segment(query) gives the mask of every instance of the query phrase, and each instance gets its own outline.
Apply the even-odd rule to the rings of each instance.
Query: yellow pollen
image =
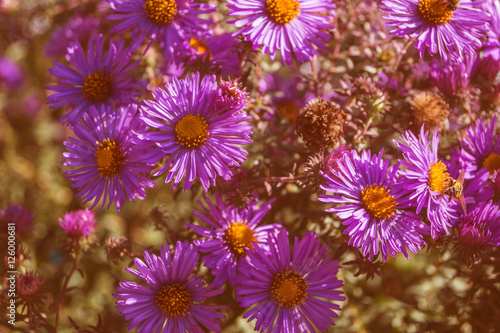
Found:
[[[447,172],[447,168],[442,161],[439,161],[434,163],[431,167],[429,171],[429,176],[428,185],[432,191],[437,192],[444,192],[448,187],[448,183],[450,176]]]
[[[452,19],[453,11],[449,9],[446,0],[420,0],[418,6],[422,19],[426,22],[430,24],[439,25],[446,23]]]
[[[104,70],[100,70],[91,74],[84,80],[83,89],[84,94],[86,98],[94,102],[105,102],[110,96],[112,92],[112,85],[110,77]]]
[[[483,167],[487,168],[488,169],[490,174],[493,174],[496,170],[500,170],[500,155],[496,153],[492,153],[488,155],[488,156],[483,162]]]
[[[207,129],[208,125],[204,118],[199,115],[187,115],[179,121],[175,127],[176,136],[179,144],[186,147],[198,147],[208,138],[209,134]]]
[[[307,287],[307,283],[303,276],[292,270],[286,269],[275,276],[271,286],[271,294],[281,307],[292,307],[297,305],[305,299],[307,295],[306,291]]]
[[[110,177],[115,175],[120,172],[121,169],[125,160],[122,149],[117,145],[115,141],[108,138],[103,140],[102,143],[96,142],[98,146],[95,150],[95,155],[97,159],[97,163],[98,169],[102,176]]]
[[[246,256],[246,248],[252,247],[253,243],[256,239],[253,231],[246,225],[242,223],[238,222],[239,223],[232,223],[230,227],[226,230],[224,238],[230,249],[233,254],[241,256]]]
[[[206,52],[208,55],[209,59],[212,59],[212,53],[209,48],[205,41],[198,40],[193,37],[192,37],[190,41],[190,46],[195,50],[201,55],[205,54]]]
[[[366,187],[362,192],[362,197],[361,199],[365,207],[372,216],[379,219],[385,219],[394,215],[396,209],[397,203],[394,197],[390,195],[388,190],[384,187],[379,187],[375,184]]]
[[[148,17],[153,21],[158,24],[162,24],[164,25],[168,24],[173,21],[177,13],[177,4],[175,0],[148,0],[144,5],[145,10]]]
[[[299,10],[300,6],[299,2],[295,0],[266,0],[266,11],[269,17],[275,22],[279,24],[283,24],[283,25],[288,23],[297,17],[301,11]]]
[[[171,284],[164,286],[155,297],[156,304],[160,309],[163,313],[167,314],[172,317],[185,315],[192,304],[193,303],[191,297],[190,293],[187,291],[185,286],[177,283],[171,283]]]

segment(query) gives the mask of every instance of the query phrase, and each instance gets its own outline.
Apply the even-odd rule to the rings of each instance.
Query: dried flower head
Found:
[[[20,274],[17,278],[17,295],[19,298],[21,304],[28,307],[28,311],[36,311],[36,308],[42,306],[44,302],[47,298],[44,294],[45,294],[45,289],[42,283],[42,280],[38,273],[34,271],[27,271]]]
[[[318,97],[307,104],[300,112],[296,124],[296,128],[297,132],[307,146],[310,146],[317,150],[333,146],[337,143],[344,134],[343,127],[346,120],[346,115],[342,109],[336,104],[330,101],[326,101]]]
[[[354,97],[355,101],[351,107],[354,113],[359,113],[364,115],[369,118],[380,116],[390,109],[391,105],[386,93],[377,87],[371,78],[365,77],[359,77],[354,80],[352,96]]]
[[[106,239],[105,246],[105,251],[108,262],[115,264],[118,264],[119,261],[124,259],[124,258],[132,255],[132,245],[130,241],[125,237],[121,236],[117,236]]]
[[[411,108],[411,112],[414,122],[414,127],[419,130],[423,124],[426,131],[432,131],[439,126],[442,125],[449,115],[449,105],[440,95],[429,91],[423,91],[413,96],[410,102]]]

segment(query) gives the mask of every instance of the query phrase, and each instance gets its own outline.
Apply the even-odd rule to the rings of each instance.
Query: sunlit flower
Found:
[[[235,291],[236,297],[241,306],[249,308],[242,317],[251,321],[256,319],[255,330],[261,332],[277,332],[298,333],[324,331],[328,330],[328,325],[334,325],[333,318],[339,317],[336,312],[340,310],[339,305],[331,301],[339,302],[345,300],[341,289],[343,284],[337,277],[339,265],[337,260],[331,261],[331,254],[327,255],[328,246],[320,241],[314,233],[306,233],[302,239],[295,238],[292,254],[287,231],[283,228],[278,235],[271,235],[268,239],[269,252],[260,247],[256,247],[254,251],[248,253],[250,260],[242,262],[239,268],[240,273]]]
[[[200,3],[193,4],[191,0],[109,0],[111,8],[115,13],[108,15],[107,19],[120,21],[113,26],[112,32],[117,33],[124,33],[128,31],[132,32],[132,49],[136,49],[147,38],[149,44],[153,41],[158,41],[168,60],[173,60],[173,56],[178,53],[184,42],[189,41],[194,32],[204,30],[204,26],[213,22],[207,19],[202,19],[197,15],[211,13],[216,9],[213,5]]]
[[[181,80],[174,78],[173,82],[166,85],[166,89],[158,88],[153,91],[153,100],[144,100],[145,106],[141,107],[141,119],[145,124],[158,131],[150,131],[140,134],[141,138],[153,142],[157,147],[155,151],[145,157],[149,163],[156,163],[168,154],[172,154],[169,159],[155,175],[159,175],[170,169],[164,183],[174,181],[174,189],[185,177],[184,190],[190,189],[194,180],[198,179],[206,192],[212,183],[215,187],[215,180],[218,175],[227,181],[233,175],[229,166],[238,166],[246,160],[247,151],[236,145],[245,145],[251,142],[252,127],[247,121],[252,118],[238,108],[230,105],[221,107],[217,102],[219,97],[219,91],[215,76],[209,75],[200,80],[200,73],[194,73],[190,76]]]
[[[69,212],[65,214],[64,218],[59,218],[59,224],[65,231],[69,235],[77,237],[88,237],[91,233],[95,232],[95,225],[96,223],[95,214],[87,208],[86,209]]]
[[[332,1],[322,0],[228,0],[229,15],[239,17],[231,22],[238,28],[242,28],[238,33],[244,35],[246,40],[252,42],[254,50],[262,46],[262,54],[270,53],[271,59],[275,59],[276,51],[281,52],[281,63],[293,66],[293,55],[301,63],[310,61],[312,56],[319,54],[314,46],[321,49],[325,47],[325,42],[331,37],[328,31],[334,28],[329,22],[332,18],[331,13],[335,7]]]
[[[64,171],[67,177],[72,183],[71,187],[79,189],[77,196],[81,196],[84,202],[93,200],[92,209],[102,200],[101,210],[109,200],[108,208],[114,203],[118,212],[128,196],[130,201],[135,201],[134,197],[145,199],[145,189],[154,187],[155,183],[142,174],[148,174],[153,168],[138,156],[151,150],[151,144],[138,139],[134,131],[142,131],[146,128],[137,118],[137,106],[133,104],[119,109],[115,115],[109,106],[106,111],[103,105],[98,110],[92,106],[88,114],[85,114],[83,123],[74,125],[73,128],[76,138],[70,138],[68,142],[64,143],[68,151],[62,155],[67,159],[63,164],[73,169]]]
[[[457,233],[453,236],[455,243],[454,249],[458,254],[468,265],[472,265],[478,262],[489,249],[500,246],[500,209],[498,204],[490,202],[484,202],[480,204],[465,216],[464,216],[457,222],[456,227]]]
[[[181,333],[188,332],[203,333],[203,327],[215,332],[220,332],[221,318],[226,317],[214,310],[224,308],[223,306],[205,305],[206,299],[224,292],[205,283],[202,276],[193,272],[195,268],[199,263],[199,255],[196,247],[185,242],[178,241],[175,247],[175,251],[172,255],[169,245],[161,248],[160,256],[144,251],[144,262],[136,257],[134,261],[137,269],[125,268],[130,273],[145,282],[141,284],[129,281],[120,282],[117,288],[118,293],[112,295],[117,298],[118,315],[124,315],[126,320],[131,320],[127,324],[129,330],[139,327],[138,332],[158,333],[163,332]]]
[[[469,0],[460,0],[456,6],[450,5],[446,1],[438,0],[383,0],[380,9],[385,13],[383,17],[387,25],[394,29],[390,31],[400,37],[409,36],[410,39],[417,38],[415,45],[423,59],[426,48],[432,57],[437,53],[445,60],[450,57],[454,60],[458,60],[463,54],[474,54],[481,46],[481,38],[486,34],[485,24],[491,17],[480,8],[479,1]]]
[[[108,50],[104,51],[104,39],[102,34],[96,35],[88,41],[88,50],[86,55],[79,41],[74,41],[68,49],[67,59],[70,64],[70,67],[54,61],[54,67],[48,71],[61,80],[61,85],[51,85],[46,88],[57,92],[47,97],[47,102],[51,108],[65,106],[71,111],[59,119],[69,124],[76,124],[93,105],[99,111],[101,106],[120,106],[132,103],[140,92],[133,90],[144,83],[140,82],[132,82],[128,75],[131,69],[135,67],[138,62],[130,62],[131,56],[129,49],[124,47],[124,41],[120,39],[115,42],[110,38]]]
[[[370,260],[381,251],[383,262],[387,260],[388,254],[394,257],[396,252],[402,252],[408,260],[407,249],[414,253],[421,249],[421,245],[425,245],[421,233],[428,234],[428,228],[420,219],[419,215],[407,209],[415,205],[409,197],[409,191],[404,187],[408,184],[402,179],[398,177],[398,165],[389,166],[389,160],[382,160],[382,152],[378,155],[371,155],[369,151],[363,151],[360,157],[354,150],[349,154],[344,154],[342,159],[337,162],[337,169],[331,168],[331,174],[324,173],[326,184],[319,187],[334,194],[320,194],[319,200],[328,203],[342,203],[347,205],[327,209],[327,212],[335,212],[339,218],[345,220],[341,223],[348,226],[344,232],[350,235],[349,245],[361,248],[364,256],[369,255]]]
[[[210,226],[208,228],[191,224],[184,224],[190,227],[201,236],[207,237],[208,239],[197,242],[202,253],[208,253],[203,258],[206,267],[212,269],[212,273],[215,277],[214,284],[221,287],[228,279],[231,286],[235,284],[237,277],[237,266],[242,260],[246,260],[248,251],[252,251],[255,247],[267,242],[268,234],[276,232],[281,225],[275,224],[258,226],[264,216],[271,208],[271,204],[274,200],[261,204],[257,207],[257,201],[249,202],[247,208],[241,210],[227,205],[221,194],[216,194],[214,204],[205,196],[206,207],[199,201],[203,211],[194,211],[193,213]]]
[[[450,175],[447,167],[443,161],[438,158],[439,133],[439,128],[436,128],[430,141],[428,139],[428,132],[424,131],[423,125],[418,138],[411,131],[406,131],[400,138],[402,142],[394,141],[403,154],[403,159],[399,161],[405,168],[402,172],[403,177],[409,179],[409,184],[405,187],[411,192],[410,199],[415,200],[417,205],[416,212],[419,213],[425,207],[427,211],[427,217],[431,224],[431,236],[436,239],[443,233],[450,234],[450,229],[455,223],[457,219],[457,200],[451,200],[445,193],[449,186]]]

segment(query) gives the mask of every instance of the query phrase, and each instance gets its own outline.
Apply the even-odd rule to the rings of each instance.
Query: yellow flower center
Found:
[[[389,190],[384,187],[379,187],[375,185],[367,186],[362,192],[362,197],[361,199],[365,207],[368,211],[373,217],[381,219],[385,219],[395,214],[396,206],[397,204],[395,198],[389,194]]]
[[[493,174],[493,172],[500,169],[500,155],[495,153],[491,153],[483,162],[483,167],[487,168],[488,169],[490,174]]]
[[[300,12],[299,7],[300,9],[300,2],[293,0],[266,0],[266,11],[269,17],[275,22],[279,24],[287,24],[298,16]]]
[[[446,0],[420,0],[418,6],[422,19],[426,22],[430,24],[439,25],[446,23],[451,20],[453,14],[453,10],[450,10]]]
[[[115,141],[108,138],[109,139],[104,139],[101,143],[97,142],[98,146],[95,150],[95,155],[97,159],[97,163],[98,169],[102,176],[110,177],[115,175],[119,173],[122,167],[125,160],[122,149],[117,145]]]
[[[178,142],[180,145],[190,147],[198,147],[208,138],[209,134],[207,129],[208,125],[205,119],[199,115],[187,115],[182,119],[181,119],[175,127],[175,130]]]
[[[155,299],[157,305],[162,312],[170,316],[180,316],[185,315],[193,302],[192,301],[190,293],[187,291],[185,286],[177,283],[173,283],[163,287],[156,296]]]
[[[432,191],[439,192],[444,192],[448,187],[448,182],[450,178],[449,173],[447,173],[447,168],[442,161],[438,161],[432,165],[429,171],[429,176],[428,185]]]
[[[271,294],[281,307],[291,307],[295,306],[300,303],[305,299],[307,295],[306,291],[307,287],[307,283],[303,276],[292,270],[286,269],[275,276],[271,286]]]
[[[246,225],[242,223],[238,222],[239,223],[232,223],[230,227],[225,231],[225,237],[226,242],[232,253],[241,256],[246,256],[246,252],[245,248],[251,247],[256,239],[253,231]]]
[[[174,0],[148,0],[144,5],[145,10],[147,15],[150,19],[156,23],[165,25],[173,21],[177,13],[177,2]]]
[[[91,74],[84,80],[83,89],[84,94],[86,98],[94,102],[103,102],[107,100],[111,96],[112,92],[112,85],[110,77],[104,70],[101,70]]]
[[[193,37],[192,37],[190,41],[190,46],[195,50],[201,55],[207,53],[209,57],[209,59],[212,59],[212,53],[209,48],[205,41],[198,40]]]

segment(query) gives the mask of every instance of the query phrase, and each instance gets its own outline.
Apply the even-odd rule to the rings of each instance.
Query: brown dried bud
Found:
[[[300,112],[296,124],[296,128],[297,132],[304,142],[306,146],[310,146],[317,150],[333,146],[340,140],[344,133],[343,128],[346,118],[344,111],[335,103],[317,98],[308,103]]]
[[[24,299],[31,299],[37,295],[40,289],[41,282],[37,274],[27,272],[29,273],[24,273],[19,275],[17,282],[19,296]]]
[[[127,256],[131,256],[132,252],[132,246],[130,241],[125,237],[119,236],[117,237],[112,237],[107,239],[105,243],[105,250],[108,262],[116,264]]]
[[[425,131],[433,131],[438,126],[442,125],[447,118],[449,113],[449,106],[441,96],[435,93],[427,91],[424,91],[414,96],[410,103],[412,116],[416,130],[419,130],[424,123],[425,125]]]

